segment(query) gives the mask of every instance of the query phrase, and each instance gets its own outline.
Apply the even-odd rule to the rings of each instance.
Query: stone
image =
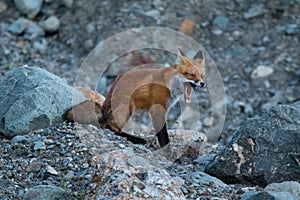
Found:
[[[155,19],[159,18],[160,14],[159,10],[153,9],[154,10],[150,10],[145,13],[146,16],[151,17]]]
[[[184,19],[184,20],[181,25],[179,29],[179,31],[187,35],[192,35],[195,24],[195,22],[193,20],[189,19]]]
[[[46,146],[44,142],[40,141],[36,141],[34,144],[34,145],[33,149],[36,150],[45,150],[46,148]]]
[[[252,192],[247,192],[242,195],[241,195],[240,199],[243,200],[260,200],[264,199],[269,200],[297,200],[297,198],[293,195],[287,192],[280,192],[266,191],[256,192],[250,191]]]
[[[298,33],[299,32],[298,28],[296,24],[290,24],[286,26],[285,29],[285,33],[288,35],[293,35]]]
[[[33,48],[35,48],[38,52],[42,54],[46,52],[48,45],[48,43],[46,39],[44,38],[40,38],[36,40],[33,42]]]
[[[273,68],[267,66],[259,65],[251,74],[251,78],[253,79],[266,77],[274,73],[274,72]]]
[[[29,139],[21,135],[16,135],[18,136],[14,136],[11,141],[11,142],[13,145],[20,144],[24,144],[29,142]]]
[[[28,18],[32,19],[35,18],[40,11],[43,3],[43,0],[14,0],[14,2],[17,8],[21,13],[26,14]]]
[[[226,183],[241,183],[253,185],[265,186],[271,183],[287,181],[297,181],[299,176],[299,161],[300,137],[300,101],[290,105],[276,105],[267,110],[263,111],[260,115],[248,120],[238,129],[230,143],[223,148],[209,165],[205,172],[220,179]]]
[[[48,165],[46,167],[46,171],[51,174],[54,175],[58,175],[59,174],[52,166]]]
[[[0,78],[0,132],[9,137],[27,133],[34,130],[44,128],[47,126],[63,121],[65,112],[71,108],[73,104],[77,104],[84,101],[84,96],[72,87],[68,85],[66,80],[58,77],[43,69],[36,67],[22,66],[24,67],[18,67],[8,72]]]
[[[1,1],[0,4],[0,14],[6,11],[7,9],[7,4]]]
[[[28,20],[24,18],[19,18],[18,20],[14,21],[11,25],[7,27],[7,30],[12,33],[18,35],[22,33],[23,33],[26,28],[29,21],[30,20]]]
[[[41,22],[41,27],[47,32],[53,33],[54,32],[58,31],[58,30],[60,26],[60,20],[55,16],[50,16],[50,17],[45,20],[46,21]]]
[[[61,188],[49,185],[39,185],[28,189],[28,191],[24,194],[23,199],[24,200],[53,200],[66,199],[70,199],[70,198],[65,190]]]
[[[71,8],[72,7],[74,2],[72,1],[74,0],[62,0],[63,6],[64,4],[67,8]]]
[[[15,21],[9,26],[7,27],[7,31],[11,32],[12,34],[19,35],[23,33],[25,33],[25,36],[28,36],[30,40],[39,36],[44,36],[45,34],[45,32],[34,22],[30,20],[24,18],[20,18]]]
[[[264,190],[269,190],[279,192],[288,192],[292,194],[299,199],[300,199],[300,184],[298,182],[294,181],[284,181],[286,182],[276,183],[272,183],[267,186],[266,186]]]
[[[222,30],[226,30],[228,28],[229,20],[227,17],[222,16],[218,16],[213,20],[213,24],[215,25]]]
[[[253,5],[248,11],[244,13],[243,17],[245,18],[243,19],[249,19],[260,16],[261,15],[267,12],[266,9],[265,9],[263,4],[259,4],[257,5]]]

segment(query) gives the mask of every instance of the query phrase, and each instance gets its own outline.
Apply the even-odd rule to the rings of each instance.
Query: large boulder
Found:
[[[227,183],[238,183],[253,184],[263,186],[271,183],[295,180],[299,182],[300,172],[300,101],[290,105],[277,105],[263,112],[258,116],[247,121],[237,130],[233,139],[215,158],[206,170],[206,172],[221,179]]]
[[[36,129],[43,128],[54,123],[63,121],[63,116],[66,111],[72,107],[72,103],[76,104],[84,100],[84,96],[78,91],[74,91],[74,88],[68,85],[67,81],[54,75],[43,69],[36,67],[29,67],[25,66],[16,68],[0,78],[0,132],[7,136],[14,136],[19,134],[23,134]]]

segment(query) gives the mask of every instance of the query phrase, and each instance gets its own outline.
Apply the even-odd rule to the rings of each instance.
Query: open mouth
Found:
[[[184,84],[184,95],[185,101],[186,103],[190,103],[191,101],[192,88],[198,87],[197,86],[197,85],[191,82],[186,82],[182,83]]]

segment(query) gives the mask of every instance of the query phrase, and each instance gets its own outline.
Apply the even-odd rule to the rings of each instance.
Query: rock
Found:
[[[224,183],[220,180],[207,174],[203,172],[191,172],[193,173],[189,174],[187,179],[191,181],[191,183],[200,183],[204,185],[206,184],[207,185],[211,184],[215,186],[216,187],[220,187],[224,188],[229,187],[228,185]]]
[[[286,181],[297,180],[299,176],[299,165],[297,161],[300,155],[298,150],[300,147],[299,139],[300,141],[300,103],[289,105],[277,105],[261,113],[260,115],[248,120],[238,129],[230,143],[221,150],[206,170],[207,173],[217,177],[226,183],[236,183],[255,184],[261,186],[265,186],[270,183]]]
[[[268,191],[254,192],[250,191],[252,192],[246,192],[245,194],[241,195],[240,199],[243,200],[297,200],[297,198],[293,195],[287,192],[278,192]]]
[[[33,163],[32,161],[26,169],[26,172],[39,172],[42,166],[42,163],[37,161],[33,161]]]
[[[196,23],[192,20],[188,19],[184,19],[184,20],[181,25],[179,29],[179,31],[187,35],[192,35],[195,24]]]
[[[72,1],[74,0],[62,0],[63,6],[64,4],[67,8],[71,8],[72,7],[74,2]]]
[[[152,161],[156,162],[160,161],[154,159],[151,161],[145,157],[141,157],[133,153],[132,150],[127,149],[103,154],[98,156],[97,166],[98,168],[92,181],[87,189],[88,199],[115,199],[113,198],[128,199],[184,199],[183,193],[180,189],[178,181],[173,177],[171,177],[165,169],[153,168],[153,166],[149,165]],[[142,169],[143,172],[137,173],[136,169]]]
[[[265,9],[263,4],[258,4],[260,5],[253,5],[248,11],[244,13],[244,19],[248,19],[252,18],[257,17],[265,13],[266,13],[266,9]]]
[[[24,194],[23,199],[24,200],[53,200],[66,199],[70,199],[68,196],[67,192],[64,189],[57,187],[49,185],[38,185],[40,186],[35,186],[31,188]]]
[[[293,35],[298,33],[299,32],[298,28],[296,24],[290,24],[286,26],[285,29],[285,33],[288,35]]]
[[[253,79],[266,77],[272,74],[273,74],[274,71],[273,68],[266,66],[260,65],[252,72],[251,77]]]
[[[8,26],[7,30],[12,33],[14,34],[18,34],[16,35],[23,33],[26,28],[29,21],[29,20],[23,18],[19,18],[19,19],[15,21],[9,26]]]
[[[52,166],[48,165],[46,167],[46,171],[51,174],[54,175],[58,175],[59,174]]]
[[[160,15],[160,14],[159,10],[153,9],[154,10],[150,10],[145,13],[146,16],[151,17],[155,19],[158,19]]]
[[[15,136],[14,136],[11,141],[11,142],[13,145],[18,144],[24,144],[29,142],[29,139],[23,136],[19,135]]]
[[[7,9],[7,4],[1,1],[0,4],[0,14],[6,11]]]
[[[32,19],[36,17],[36,15],[40,12],[43,2],[43,0],[14,0],[14,2],[16,6],[21,13],[26,14],[28,18]]]
[[[228,28],[229,20],[227,17],[222,16],[218,16],[213,20],[213,24],[215,25],[222,30],[226,30]]]
[[[284,181],[286,182],[276,183],[272,183],[268,185],[265,189],[265,190],[269,190],[279,192],[288,192],[290,193],[299,199],[300,199],[300,184],[298,182],[294,181]]]
[[[58,31],[60,24],[60,20],[55,16],[50,16],[50,17],[45,20],[46,21],[41,22],[41,26],[46,32],[50,32],[52,33]]]
[[[33,149],[36,150],[45,150],[46,148],[46,147],[45,143],[41,141],[36,141],[38,142],[35,142]]]
[[[72,87],[67,84],[67,81],[54,75],[43,69],[36,67],[31,67],[25,66],[16,68],[0,78],[0,132],[7,136],[13,136],[26,133],[33,130],[39,129],[64,120],[63,116],[67,110],[69,110],[72,106],[72,100],[74,104],[84,101],[84,98],[82,94],[76,91]]]
[[[45,36],[45,34],[44,30],[35,23],[36,22],[29,21],[27,28],[25,30],[25,36],[26,34],[29,38],[31,40],[40,36]]]
[[[46,39],[44,38],[40,38],[36,40],[33,42],[33,48],[34,48],[39,52],[42,54],[46,52],[48,45],[48,43]]]
[[[45,34],[45,32],[34,22],[24,18],[20,18],[14,22],[9,26],[8,25],[7,31],[11,32],[13,34],[19,35],[23,33],[26,33],[24,34],[30,38],[28,39],[32,39],[39,36],[44,36]]]

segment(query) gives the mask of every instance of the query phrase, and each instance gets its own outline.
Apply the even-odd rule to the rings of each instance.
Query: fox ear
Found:
[[[181,50],[182,49],[178,48],[178,56],[179,54],[178,58],[179,62],[183,64],[188,64],[189,62],[185,55]]]
[[[185,55],[179,47],[178,49],[178,53],[180,56],[187,57]]]
[[[195,55],[193,58],[194,59],[202,59],[202,61],[204,57],[203,56],[203,51],[201,50],[199,50]]]

